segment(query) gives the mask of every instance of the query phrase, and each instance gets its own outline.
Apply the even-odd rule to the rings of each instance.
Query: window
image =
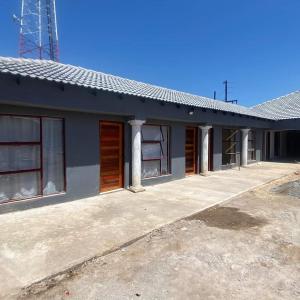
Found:
[[[15,201],[34,197],[59,193],[65,191],[64,145],[63,136],[63,120],[54,118],[38,117],[8,116],[0,115],[0,203],[4,203],[10,201]]]
[[[169,174],[169,130],[168,126],[144,125],[142,128],[142,178],[146,178],[155,177],[163,175]]]
[[[256,160],[256,137],[255,132],[254,130],[250,130],[248,134],[248,159],[249,161],[253,160],[252,161]]]
[[[222,136],[223,136],[222,147],[222,164],[224,165],[228,165],[237,163],[237,156],[240,152],[240,137],[239,130],[237,129],[223,129]]]

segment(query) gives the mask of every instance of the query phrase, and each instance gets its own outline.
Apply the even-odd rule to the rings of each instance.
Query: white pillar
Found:
[[[130,186],[130,190],[136,193],[136,192],[140,192],[146,190],[142,187],[141,182],[141,126],[146,122],[143,120],[130,120],[129,123],[132,127],[132,144],[131,142],[132,150],[132,185]]]
[[[275,133],[274,131],[270,131],[270,150],[269,148],[270,153],[269,154],[270,160],[273,160],[275,156]]]
[[[242,147],[241,162],[241,166],[247,166],[248,162],[248,138],[249,130],[251,129],[241,129],[242,137]]]
[[[213,127],[211,126],[207,126],[200,126],[199,127],[201,130],[201,157],[200,174],[205,176],[207,174],[208,170],[209,150],[208,152],[209,144],[209,129]]]

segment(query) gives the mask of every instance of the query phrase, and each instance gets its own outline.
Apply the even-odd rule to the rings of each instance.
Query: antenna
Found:
[[[30,58],[46,59],[55,61],[59,61],[58,35],[56,11],[56,0],[21,0],[21,17],[13,16],[13,19],[20,25],[19,44],[19,57]]]
[[[226,79],[223,83],[225,87],[225,102],[229,101],[228,100],[228,82]]]
[[[238,102],[238,100],[228,100],[228,80],[225,80],[223,83],[225,87],[225,99],[224,99],[226,103],[228,103],[237,104]]]

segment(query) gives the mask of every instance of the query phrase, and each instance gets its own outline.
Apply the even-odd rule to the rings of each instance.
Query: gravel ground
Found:
[[[300,299],[300,176],[296,174],[236,197],[225,204],[202,212],[191,217],[155,231],[144,238],[123,249],[92,261],[62,277],[28,289],[19,297],[26,299],[163,299]]]

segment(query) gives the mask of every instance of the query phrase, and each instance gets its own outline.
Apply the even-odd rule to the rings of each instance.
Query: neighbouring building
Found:
[[[182,178],[188,175],[199,174],[205,175],[209,171],[220,170],[263,160],[284,159],[297,159],[300,155],[300,91],[264,103],[252,108],[245,107],[139,82],[56,62],[0,57],[0,213],[78,199],[118,189],[126,188],[136,192],[143,191],[145,186]]]

